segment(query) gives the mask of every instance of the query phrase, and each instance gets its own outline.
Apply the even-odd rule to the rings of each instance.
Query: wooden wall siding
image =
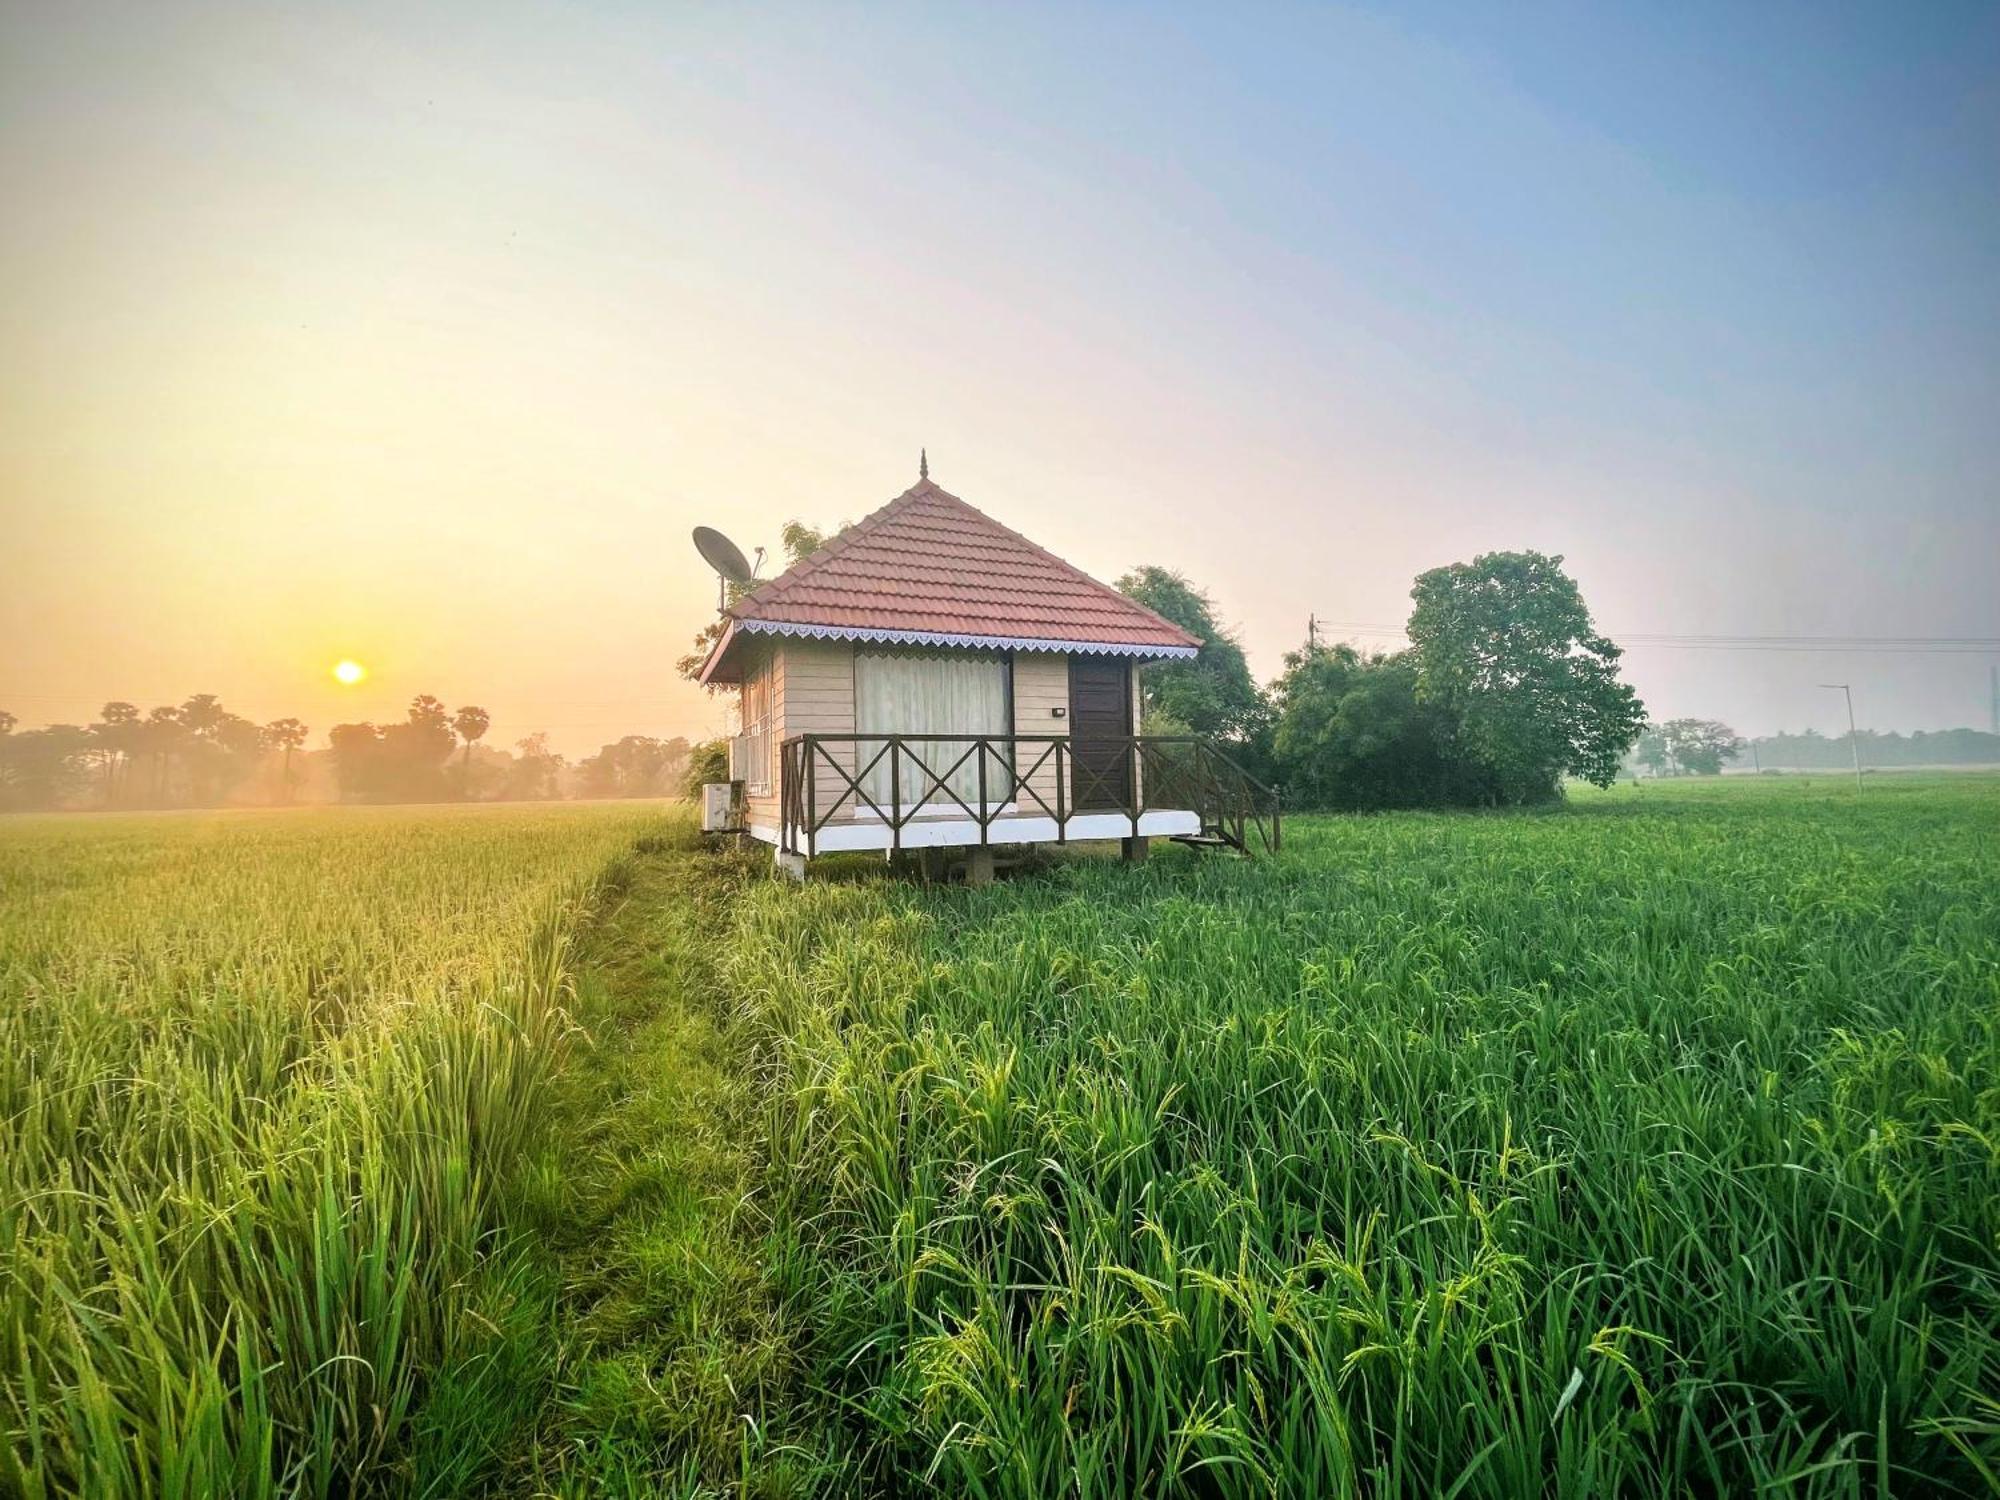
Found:
[[[782,738],[806,733],[855,734],[854,644],[850,642],[786,639],[780,649],[782,665]],[[830,756],[851,774],[856,771],[855,746],[846,743],[825,746],[814,758],[817,806],[821,814],[848,790],[845,782],[825,761]],[[848,817],[858,803],[851,797],[837,815]]]
[[[1067,712],[1069,689],[1069,658],[1065,653],[1017,652],[1013,658],[1014,733],[1026,735],[1066,735],[1069,731]],[[1053,808],[1056,804],[1057,778],[1054,756],[1030,777],[1030,788]],[[1043,754],[1040,746],[1024,745],[1016,746],[1017,764],[1024,771]],[[1023,811],[1039,812],[1032,799],[1023,794],[1017,800],[1025,804]],[[1066,717],[1056,718],[1051,710],[1062,707]]]

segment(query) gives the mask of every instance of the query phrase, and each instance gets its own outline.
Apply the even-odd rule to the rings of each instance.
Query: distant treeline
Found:
[[[471,704],[453,710],[431,695],[418,696],[400,721],[337,724],[328,731],[326,749],[307,750],[310,726],[289,716],[260,725],[226,709],[213,694],[197,694],[178,704],[142,711],[130,702],[107,702],[96,722],[22,730],[15,716],[0,709],[0,811],[277,805],[304,802],[372,803],[662,796],[681,793],[694,751],[686,739],[628,735],[573,763],[551,750],[545,732],[519,739],[511,752],[481,744],[491,721],[485,709]]]
[[[1856,738],[1863,768],[1983,765],[2000,765],[2000,735],[1966,728],[1930,732],[1918,731],[1908,735],[1861,730]],[[1828,737],[1809,729],[1797,734],[1785,733],[1757,739],[1732,764],[1732,769],[1849,769],[1853,763],[1848,736]]]

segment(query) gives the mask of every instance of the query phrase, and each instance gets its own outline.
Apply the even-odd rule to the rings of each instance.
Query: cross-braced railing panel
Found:
[[[814,854],[819,834],[833,823],[851,823],[871,814],[888,833],[890,849],[901,849],[905,830],[916,820],[954,816],[975,826],[977,845],[991,844],[996,822],[1037,816],[1051,820],[1056,843],[1067,842],[1077,817],[1114,815],[1138,837],[1146,813],[1165,809],[1198,813],[1201,839],[1247,851],[1252,836],[1270,853],[1279,849],[1279,810],[1276,795],[1205,739],[1171,736],[1123,736],[1089,741],[1082,754],[1067,736],[910,734],[906,735],[804,734],[781,745],[780,844],[788,853]]]

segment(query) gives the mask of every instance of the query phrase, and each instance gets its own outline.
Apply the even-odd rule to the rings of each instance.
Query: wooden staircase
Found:
[[[1175,742],[1177,752],[1171,759],[1162,756],[1146,762],[1150,800],[1195,809],[1201,821],[1198,833],[1174,836],[1174,841],[1195,849],[1232,849],[1247,856],[1255,852],[1277,854],[1281,846],[1281,813],[1278,793],[1239,766],[1211,740],[1191,740]]]

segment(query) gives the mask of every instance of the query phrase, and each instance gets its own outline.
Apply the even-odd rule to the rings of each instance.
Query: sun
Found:
[[[357,684],[367,676],[366,669],[358,662],[351,659],[342,659],[332,669],[332,676],[341,684],[351,686]]]

